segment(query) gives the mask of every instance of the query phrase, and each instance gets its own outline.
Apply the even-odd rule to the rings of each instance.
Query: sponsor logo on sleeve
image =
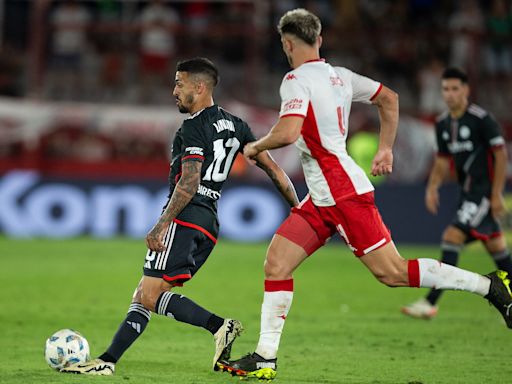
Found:
[[[296,79],[297,79],[296,75],[292,73],[290,73],[285,77],[285,81]]]
[[[186,155],[195,155],[204,156],[203,152],[203,148],[197,147],[187,147],[185,150]]]
[[[303,105],[303,101],[302,99],[294,98],[284,103],[283,109],[283,113],[293,110],[299,110],[301,109]]]

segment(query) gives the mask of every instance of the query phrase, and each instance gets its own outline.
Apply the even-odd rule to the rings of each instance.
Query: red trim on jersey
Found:
[[[217,240],[210,232],[203,228],[198,225],[191,223],[183,221],[176,219],[173,220],[173,221],[178,224],[183,226],[192,228],[197,230],[203,233],[214,242],[215,245],[217,241]]]
[[[301,134],[314,159],[317,160],[323,175],[326,180],[334,200],[342,199],[356,194],[356,192],[352,182],[344,169],[337,156],[331,153],[326,149],[322,145],[318,127],[311,102],[308,104],[308,111],[302,127]]]
[[[325,59],[323,58],[317,58],[319,59],[314,59],[305,61],[304,63],[317,62],[325,62]]]
[[[381,82],[377,90],[374,94],[370,99],[370,101],[373,101],[378,95],[381,91],[383,86]]]
[[[287,117],[300,117],[305,118],[306,116],[306,115],[294,113],[290,113],[292,114],[285,114],[281,116],[280,117],[280,118]]]
[[[179,172],[175,177],[175,183],[179,183],[177,182],[179,181],[182,174],[182,172]]]
[[[265,292],[287,291],[292,292],[293,292],[294,289],[293,284],[293,279],[289,279],[287,280],[265,280],[264,282],[264,286]]]
[[[189,155],[182,157],[182,161],[190,159],[204,160],[205,159],[204,156],[198,155]]]
[[[408,260],[408,270],[409,286],[412,287],[420,287],[420,278],[419,263],[417,259],[411,259],[413,260]]]
[[[493,151],[495,151],[499,149],[504,148],[504,144],[496,144],[498,145],[494,145],[489,148]]]

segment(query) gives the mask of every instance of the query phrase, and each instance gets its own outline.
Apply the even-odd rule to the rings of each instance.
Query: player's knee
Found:
[[[283,280],[291,278],[291,273],[290,269],[283,260],[278,257],[271,252],[268,252],[265,262],[264,266],[265,278],[268,279]]]
[[[160,292],[151,291],[149,292],[142,291],[140,297],[141,304],[146,308],[154,312],[156,307],[156,303],[160,295]]]
[[[393,276],[389,275],[376,275],[376,277],[378,280],[380,282],[385,285],[389,287],[396,287],[400,286],[397,279]]]
[[[448,226],[443,233],[442,237],[442,241],[445,242],[452,244],[458,245],[462,245],[464,244],[466,239],[466,235],[459,229],[453,226]]]
[[[374,272],[374,275],[378,281],[385,285],[389,287],[399,287],[408,286],[408,275],[407,270],[404,270],[399,264],[390,268],[384,269],[386,270],[381,270]]]

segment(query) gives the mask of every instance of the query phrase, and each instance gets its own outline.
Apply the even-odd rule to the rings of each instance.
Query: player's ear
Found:
[[[284,35],[282,39],[283,47],[284,47],[286,51],[291,52],[293,49],[293,43],[292,39],[289,38],[285,36]]]
[[[207,86],[204,81],[197,81],[195,85],[195,89],[197,94],[202,94],[207,90]]]
[[[317,39],[317,44],[319,49],[322,45],[322,41],[323,42],[322,36],[319,35]]]

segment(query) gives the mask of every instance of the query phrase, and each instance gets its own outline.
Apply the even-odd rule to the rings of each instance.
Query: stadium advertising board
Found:
[[[143,237],[156,221],[168,194],[168,187],[160,183],[113,183],[52,180],[41,177],[36,171],[15,171],[4,175],[0,180],[0,229],[4,234],[14,237],[31,237],[38,236],[54,238],[88,235],[101,238],[122,235],[133,237]],[[219,218],[221,225],[221,236],[238,241],[258,241],[268,239],[287,214],[286,204],[269,186],[227,185],[219,202]]]

